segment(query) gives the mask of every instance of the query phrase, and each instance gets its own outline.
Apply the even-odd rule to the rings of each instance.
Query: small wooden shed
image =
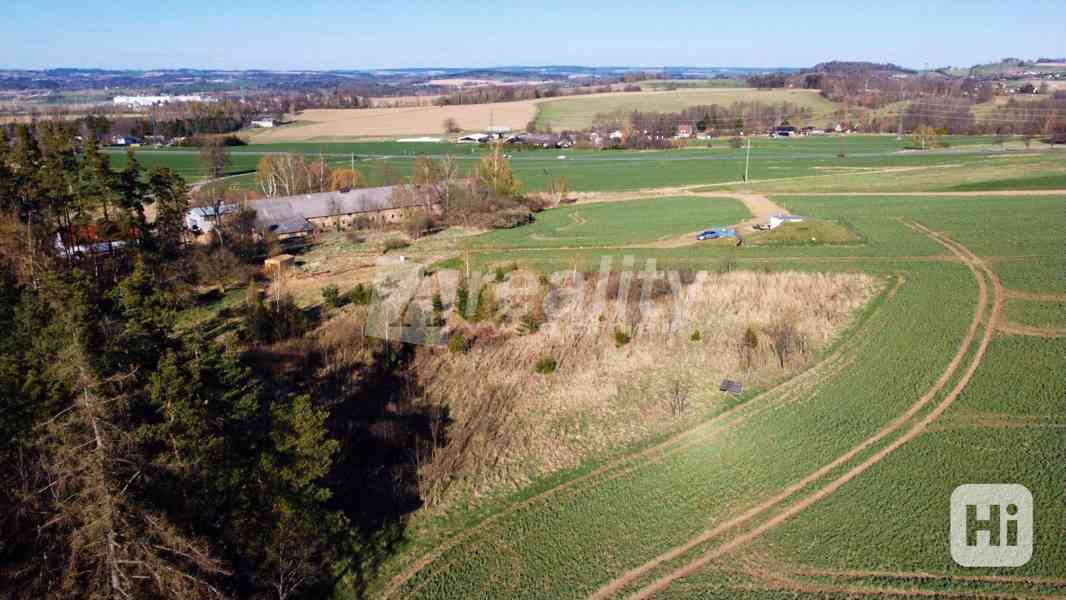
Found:
[[[288,254],[281,254],[264,260],[264,269],[268,275],[279,275],[287,272],[293,268],[295,264],[295,257]]]

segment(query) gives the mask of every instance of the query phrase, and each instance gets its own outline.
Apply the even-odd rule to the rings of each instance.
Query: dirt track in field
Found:
[[[787,213],[787,210],[770,200],[766,195],[753,193],[704,192],[687,194],[693,196],[709,198],[733,198],[741,201],[753,216],[743,221],[725,228],[734,229],[741,235],[751,229],[752,226],[758,223],[767,223],[772,215]],[[707,229],[709,225],[698,230],[665,240],[640,245],[633,247],[656,248],[675,248],[701,244],[701,242],[695,239],[698,234]]]
[[[1007,299],[1012,299],[1033,301],[1056,302],[1066,302],[1066,293],[1052,293],[1030,292],[1010,289],[1006,289],[1005,294]]]
[[[1011,335],[1039,337],[1051,338],[1066,337],[1066,328],[1041,327],[1026,325],[1007,321],[1003,321],[997,324],[997,329],[1004,334]]]
[[[447,551],[475,537],[501,519],[519,510],[577,488],[581,484],[591,480],[606,482],[626,475],[643,465],[661,462],[668,456],[722,433],[754,416],[799,401],[802,394],[812,389],[827,378],[834,376],[853,363],[855,353],[870,339],[864,330],[854,334],[827,358],[805,371],[748,401],[733,407],[690,429],[677,433],[666,440],[641,452],[614,460],[585,475],[565,482],[518,503],[512,505],[444,541],[392,578],[380,598],[396,597],[401,589],[410,579],[442,557]],[[905,278],[899,277],[891,288],[887,290],[886,297],[893,298],[905,282]]]
[[[973,343],[989,297],[988,288],[980,273],[984,272],[992,283],[993,300],[989,325],[968,369],[948,396],[927,416],[894,442],[828,485],[786,508],[761,526],[731,539],[694,561],[656,581],[633,597],[644,598],[664,589],[675,581],[698,571],[721,556],[743,546],[828,496],[922,432],[948,408],[969,381],[979,365],[994,331],[1019,335],[1041,335],[1037,333],[1022,333],[1016,324],[1002,322],[999,317],[1005,298],[1057,301],[1066,300],[1066,294],[1048,294],[1005,290],[984,259],[979,258],[961,244],[917,224],[909,225],[928,235],[949,250],[952,255],[913,257],[831,257],[823,260],[942,260],[966,264],[976,276],[980,287],[978,311],[964,342],[966,349]],[[783,384],[696,427],[679,433],[658,445],[608,463],[581,477],[564,483],[514,505],[445,541],[391,579],[382,597],[395,597],[409,580],[441,557],[445,552],[473,538],[502,518],[531,504],[542,501],[592,479],[603,478],[609,480],[627,474],[647,461],[656,462],[699,441],[695,434],[730,427],[745,419],[733,412],[784,389],[782,399],[793,398],[814,383],[804,376],[818,372],[825,376],[838,373],[852,361],[834,363],[827,358],[824,371],[817,371],[821,364]],[[753,215],[748,223],[784,210],[764,195],[733,192],[695,193],[691,190],[704,185],[693,185],[628,192],[582,194],[577,203],[615,202],[656,196],[683,195],[742,198],[760,197],[768,202],[757,209],[746,202]],[[846,193],[782,193],[773,195],[836,196],[935,196],[958,197],[1066,195],[1066,190],[1024,190],[1018,191],[964,192]],[[913,596],[926,595],[924,590],[872,591],[867,589],[842,587],[832,590],[844,593]],[[955,373],[966,353],[961,345],[959,352],[935,386],[923,398],[934,396]],[[592,597],[609,597],[636,582],[649,568],[623,582],[613,581]],[[745,524],[758,515],[751,515],[744,523],[736,522],[727,527],[715,528],[716,534],[706,537],[705,541]],[[900,428],[922,408],[912,406],[905,415],[893,420]],[[677,247],[664,245],[678,240],[658,241],[654,247]],[[775,506],[795,492],[781,495]],[[794,257],[798,260],[819,260],[809,257]],[[854,449],[846,455],[852,458],[858,453]],[[533,247],[509,250],[538,250]],[[878,440],[888,433],[877,432]],[[786,260],[793,257],[779,257],[772,260]],[[699,544],[686,545],[688,551]]]
[[[947,409],[967,384],[983,358],[1002,308],[1002,287],[992,271],[975,255],[962,245],[917,223],[910,222],[909,226],[924,233],[945,247],[968,266],[978,282],[979,287],[978,302],[972,322],[955,356],[936,383],[902,415],[848,452],[765,502],[669,551],[610,582],[589,598],[604,599],[613,596],[666,562],[680,558],[700,545],[747,523],[776,506],[792,495],[848,462],[880,440],[900,429],[931,401],[949,381],[964,361],[985,317],[989,297],[988,286],[982,272],[993,284],[993,303],[985,332],[970,364],[951,392],[925,417],[916,423],[902,435],[861,463],[815,492],[787,507],[756,528],[735,537],[679,568],[659,578],[631,598],[648,598],[664,590],[677,580],[696,573],[718,558],[747,544],[823,499],[920,434]]]

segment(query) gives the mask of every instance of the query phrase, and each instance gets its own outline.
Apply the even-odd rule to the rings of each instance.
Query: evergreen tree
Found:
[[[155,203],[156,213],[154,232],[159,249],[165,258],[175,258],[182,247],[185,228],[185,215],[188,209],[188,191],[183,179],[171,170],[164,167],[156,167],[151,170],[148,181],[148,193]]]

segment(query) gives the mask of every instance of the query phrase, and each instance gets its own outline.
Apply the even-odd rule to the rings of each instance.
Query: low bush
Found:
[[[614,335],[614,339],[616,347],[620,348],[626,345],[631,341],[631,337],[628,333],[621,329],[616,329]]]
[[[534,219],[531,211],[520,209],[514,210],[504,210],[490,216],[488,222],[488,226],[495,229],[508,229],[532,223]]]
[[[553,373],[557,368],[557,362],[555,358],[551,356],[544,356],[539,358],[535,365],[535,372],[544,375]]]
[[[456,310],[462,318],[466,318],[468,313],[469,297],[469,289],[464,278],[460,283],[457,290]]]
[[[406,248],[410,246],[410,242],[404,238],[396,237],[392,237],[385,239],[382,243],[382,253],[384,254],[390,251]]]
[[[542,319],[533,314],[527,314],[521,317],[518,328],[518,333],[521,335],[529,335],[537,332],[540,328],[542,324]]]
[[[298,307],[291,296],[286,295],[268,303],[264,301],[261,293],[254,284],[250,284],[248,290],[248,298],[245,305],[242,321],[244,335],[248,340],[262,344],[269,344],[288,339],[305,333],[310,330],[313,324],[310,316]]]
[[[321,292],[323,300],[328,306],[336,308],[341,306],[344,304],[344,300],[341,295],[337,286],[333,284],[331,284],[324,287]]]
[[[457,330],[452,333],[448,342],[448,347],[451,352],[456,353],[461,353],[466,352],[469,348],[469,343],[463,332]]]
[[[372,287],[359,283],[348,293],[348,298],[351,303],[362,306],[369,305],[372,299],[373,291]]]

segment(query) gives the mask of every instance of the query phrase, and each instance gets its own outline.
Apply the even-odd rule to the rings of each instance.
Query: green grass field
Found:
[[[1065,187],[1066,163],[1061,160],[1060,151],[1000,151],[989,136],[952,136],[949,148],[925,152],[906,151],[909,139],[896,140],[894,136],[843,136],[774,140],[766,138],[753,138],[749,171],[751,182],[742,184],[746,151],[731,148],[725,139],[694,143],[685,149],[645,151],[547,150],[512,151],[512,169],[527,191],[543,191],[553,179],[564,176],[576,191],[614,191],[673,186],[709,185],[708,190],[726,190],[839,192],[846,191],[969,191],[1015,189],[1060,189]],[[256,144],[231,149],[228,185],[255,189],[254,169],[264,154],[298,152],[310,158],[321,157],[335,166],[349,166],[353,155],[367,185],[384,185],[402,181],[409,176],[415,156],[453,154],[464,171],[472,168],[488,148],[451,144],[427,144],[388,142],[357,142],[349,143],[302,143]],[[169,166],[192,182],[204,177],[196,149],[142,149],[136,153],[144,167]],[[125,165],[125,150],[108,150],[115,168]]]
[[[471,246],[475,248],[572,247],[590,247],[615,246],[644,243],[673,237],[696,230],[731,225],[751,215],[739,201],[728,198],[666,197],[622,202],[568,206],[539,213],[535,222],[528,226],[495,231],[473,238]]]
[[[746,81],[742,79],[724,78],[726,79],[681,79],[643,80],[639,84],[643,91],[658,91],[678,89],[705,88],[740,88],[747,87]]]
[[[703,421],[684,438],[637,457],[633,448],[538,482],[512,496],[413,520],[407,545],[384,569],[371,590],[406,598],[497,597],[585,597],[630,571],[614,590],[623,598],[722,551],[725,558],[694,568],[665,588],[662,597],[776,598],[809,597],[843,598],[889,586],[922,595],[946,589],[1013,594],[1049,592],[1041,584],[953,580],[962,575],[1002,575],[1053,578],[1066,573],[1066,515],[1060,466],[1066,461],[1066,381],[1059,372],[1066,355],[1064,340],[997,334],[989,319],[997,294],[990,273],[1010,289],[1047,292],[1061,285],[1035,276],[1062,268],[1061,232],[1066,224],[1066,196],[885,196],[775,196],[791,211],[845,226],[861,238],[846,245],[825,244],[625,249],[638,260],[656,258],[660,267],[719,268],[724,260],[739,269],[862,271],[883,279],[886,288],[814,369],[779,389],[749,392],[729,419]],[[588,245],[658,237],[688,229],[688,219],[670,220],[699,206],[666,212],[661,220],[644,220],[648,209],[684,199],[664,199],[575,206],[543,212],[533,228],[491,233],[470,240],[482,261],[509,259],[537,269],[573,268],[575,257],[590,271],[610,248],[560,249],[570,235]],[[947,502],[955,485],[973,482],[1019,482],[1032,489],[1037,504],[1037,551],[1031,563],[1018,570],[962,569],[953,564],[947,546]],[[1009,301],[1001,318],[1035,325],[1061,325],[1063,302]],[[972,270],[931,234],[907,226],[914,222],[955,240],[978,257]],[[403,570],[462,531],[469,532],[418,570]],[[750,518],[713,536],[697,536],[764,503]],[[387,583],[400,572],[409,576],[393,588]],[[532,233],[552,240],[530,240]]]
[[[1061,467],[1066,461],[1066,381],[1059,372],[1066,355],[1064,338],[1034,337],[992,329],[994,300],[1006,300],[997,319],[1033,328],[1064,328],[1066,303],[1047,297],[1066,293],[1066,263],[1061,233],[1066,227],[1066,194],[1024,195],[1024,189],[1061,189],[1066,175],[1059,151],[1000,151],[988,137],[952,137],[949,149],[913,153],[892,135],[753,141],[750,184],[736,184],[745,154],[718,140],[707,146],[653,152],[516,151],[511,165],[528,190],[542,189],[550,179],[564,174],[575,189],[611,191],[686,185],[708,191],[762,191],[788,211],[810,217],[805,227],[768,235],[764,243],[648,248],[652,242],[743,220],[749,212],[735,199],[671,195],[607,203],[570,205],[538,213],[533,225],[463,238],[430,238],[411,247],[413,255],[469,256],[476,269],[507,261],[543,272],[599,269],[606,254],[616,269],[630,255],[638,267],[653,258],[660,269],[864,272],[881,279],[884,289],[811,370],[773,390],[752,390],[722,407],[736,407],[726,418],[710,415],[671,444],[658,437],[596,456],[581,466],[546,476],[508,496],[487,498],[440,513],[416,513],[408,524],[406,541],[371,578],[370,595],[397,598],[499,597],[504,598],[586,597],[633,569],[635,575],[618,583],[618,598],[643,590],[696,564],[663,590],[662,597],[769,598],[847,598],[889,587],[915,595],[946,591],[1016,595],[1061,593],[1062,586],[957,579],[965,574],[1060,578],[1066,571],[1066,516]],[[959,482],[1022,482],[1034,492],[1039,520],[1035,558],[1021,570],[959,569],[946,551],[946,500]],[[361,143],[252,145],[233,150],[233,171],[248,170],[268,152],[302,152],[345,165],[354,153],[371,182],[406,175],[415,155],[460,151],[462,166],[471,167],[484,148],[367,142]],[[198,172],[195,151],[142,151],[140,161]],[[943,234],[977,256],[972,269],[935,237]],[[998,298],[993,274],[1006,288],[1045,299]],[[754,510],[750,519],[710,537],[705,534],[717,525]],[[723,558],[703,566],[701,557],[722,551]],[[189,318],[208,319],[215,313],[206,309]],[[974,192],[966,196],[933,195],[938,192]],[[248,174],[230,180],[246,185]]]
[[[1045,328],[1066,328],[1066,302],[1021,300],[1011,300],[1005,306],[1005,317],[1011,321],[1019,324]]]
[[[404,542],[380,569],[370,573],[369,596],[396,598],[584,598],[611,583],[620,598],[669,582],[657,598],[850,598],[902,590],[908,595],[1062,596],[1063,585],[1040,582],[1066,573],[1066,504],[1061,467],[1066,461],[1066,379],[1061,375],[1066,339],[1018,335],[992,329],[996,276],[1006,289],[1033,294],[1066,294],[1066,255],[1062,251],[1066,195],[992,194],[1003,190],[1062,189],[1065,172],[1058,152],[1000,152],[988,138],[953,138],[950,149],[908,153],[892,135],[793,140],[754,140],[751,184],[735,184],[744,155],[724,144],[657,152],[539,151],[516,153],[511,164],[528,189],[540,189],[552,178],[564,174],[578,190],[619,190],[688,185],[712,191],[756,191],[811,221],[791,232],[783,228],[762,242],[733,246],[702,244],[673,248],[632,247],[747,218],[745,207],[732,199],[668,196],[610,203],[570,205],[540,213],[530,226],[453,240],[428,240],[434,257],[465,250],[478,270],[503,261],[546,272],[599,269],[606,254],[616,269],[630,255],[638,267],[652,257],[660,269],[865,272],[883,281],[883,291],[809,371],[775,389],[751,389],[670,442],[656,437],[596,456],[578,467],[545,476],[509,495],[490,497],[440,513],[416,513],[409,522]],[[1020,569],[963,569],[953,564],[947,547],[948,499],[955,485],[976,482],[1021,482],[1035,494],[1037,521],[1035,558]],[[372,158],[358,164],[372,179],[406,174],[415,154],[439,147],[372,144],[253,145],[234,152],[234,167],[252,164],[266,152],[303,151],[343,164],[353,151]],[[998,319],[1037,328],[1066,327],[1066,301],[1014,299],[1006,299]],[[931,234],[907,226],[920,223],[971,250],[988,269],[966,266]],[[159,152],[151,157],[195,169],[195,155]],[[901,192],[970,191],[975,196],[893,195]],[[483,149],[455,148],[469,167]],[[712,535],[714,528],[748,512],[750,518]],[[832,195],[845,192],[874,192],[863,196]]]
[[[757,101],[769,104],[788,102],[808,108],[819,117],[819,122],[825,121],[838,106],[817,93],[806,90],[757,90],[752,88],[710,89],[687,89],[649,94],[620,94],[571,97],[553,100],[539,104],[536,119],[538,127],[550,126],[556,130],[573,129],[583,129],[591,126],[595,116],[602,113],[642,111],[677,112],[690,106],[717,104],[730,107],[733,103]]]

